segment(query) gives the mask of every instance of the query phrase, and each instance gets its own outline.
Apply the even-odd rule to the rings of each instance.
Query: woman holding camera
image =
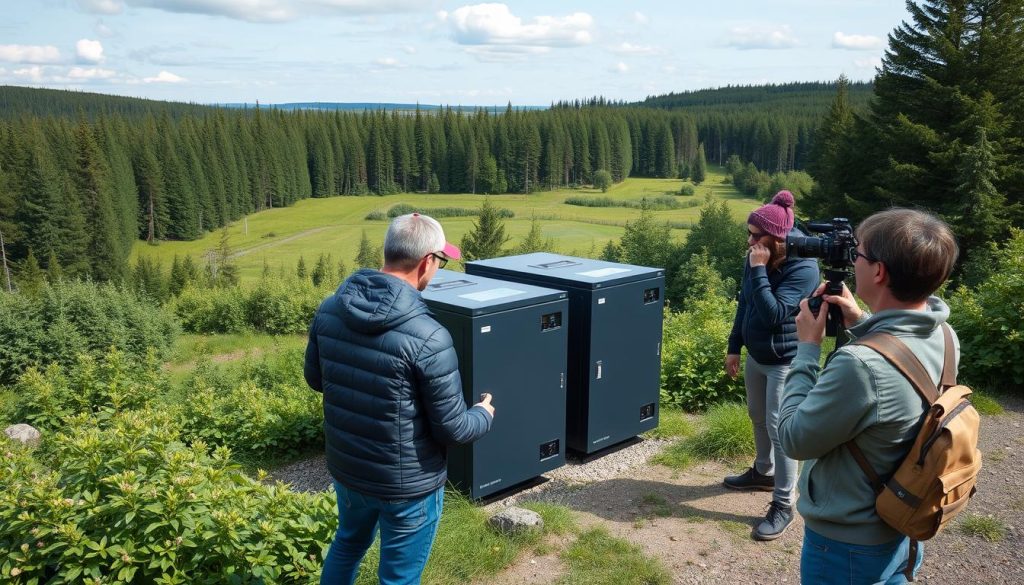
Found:
[[[786,190],[778,192],[769,203],[753,211],[748,218],[748,250],[733,328],[729,337],[725,368],[727,375],[734,378],[738,375],[741,347],[748,348],[744,374],[749,416],[753,424],[756,450],[755,463],[742,474],[726,477],[723,484],[730,489],[772,491],[773,497],[764,520],[753,529],[752,537],[756,540],[772,540],[781,536],[792,522],[797,478],[797,462],[784,454],[778,435],[779,410],[785,378],[797,349],[795,318],[800,301],[815,290],[820,280],[817,263],[812,259],[787,257],[786,239],[794,227],[794,196]]]

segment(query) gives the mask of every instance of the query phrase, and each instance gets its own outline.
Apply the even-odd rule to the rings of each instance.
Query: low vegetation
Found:
[[[1005,523],[995,516],[989,515],[981,515],[968,513],[960,520],[958,524],[960,531],[967,535],[980,537],[990,542],[997,542],[1002,540],[1005,536],[1007,529]]]
[[[707,411],[701,422],[701,429],[693,436],[684,438],[667,448],[651,460],[655,463],[660,464],[676,469],[685,469],[698,460],[733,460],[740,457],[754,454],[753,431],[745,404],[728,403],[714,406]]]
[[[611,536],[604,528],[594,528],[583,533],[561,556],[568,567],[568,573],[558,581],[559,585],[592,585],[598,583],[612,583],[624,585],[666,585],[672,582],[670,573],[659,561],[643,554],[639,547],[625,540]]]

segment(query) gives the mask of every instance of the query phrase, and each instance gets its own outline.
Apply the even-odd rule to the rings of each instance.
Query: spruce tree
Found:
[[[510,237],[506,235],[504,222],[500,215],[500,211],[487,196],[481,204],[478,220],[474,222],[471,230],[463,236],[460,247],[467,260],[479,260],[497,257],[503,254],[502,247],[509,241]]]
[[[72,176],[75,193],[81,203],[90,240],[89,245],[91,276],[100,281],[121,279],[125,271],[126,252],[120,247],[108,165],[101,154],[90,125],[84,119],[79,121],[74,132],[76,158]]]
[[[383,265],[383,254],[382,247],[374,246],[370,241],[365,230],[363,230],[357,254],[354,260],[357,267],[361,269],[370,269],[379,270]]]
[[[524,240],[514,248],[513,254],[525,254],[539,252],[555,252],[555,243],[553,238],[545,238],[535,215],[531,220],[531,225],[530,230]]]
[[[304,258],[301,254],[296,267],[296,276],[301,280],[306,280],[308,274]]]
[[[697,154],[691,169],[691,180],[697,186],[706,180],[707,168],[707,164],[705,154],[704,145],[702,142],[698,147]]]

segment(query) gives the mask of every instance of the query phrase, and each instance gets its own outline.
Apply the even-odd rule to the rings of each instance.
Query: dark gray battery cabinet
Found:
[[[490,432],[472,444],[448,448],[448,477],[457,488],[474,499],[480,499],[530,480],[565,463],[566,380],[569,316],[568,294],[563,291],[440,270],[421,294],[432,314],[451,334],[459,360],[459,368],[467,404],[475,404],[483,392],[492,394],[496,414]]]
[[[660,369],[665,277],[662,269],[623,264],[544,253],[535,253],[466,263],[466,273],[562,290],[568,293],[572,320],[569,330],[569,354],[566,434],[569,449],[585,454],[590,454],[657,427],[659,414]]]

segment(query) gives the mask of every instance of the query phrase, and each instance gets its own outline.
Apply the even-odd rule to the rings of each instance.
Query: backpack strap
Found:
[[[943,322],[944,348],[944,362],[939,388],[932,380],[931,376],[911,350],[895,336],[884,332],[873,332],[852,342],[852,343],[867,346],[881,355],[897,369],[911,384],[920,396],[931,406],[936,402],[943,390],[955,384],[955,373],[953,363],[955,357],[953,348],[951,329]],[[884,488],[885,483],[875,471],[853,439],[845,443],[852,456],[864,472],[876,494],[880,494]]]
[[[944,340],[944,361],[943,368],[939,384],[939,390],[943,392],[957,383],[956,376],[956,368],[954,363],[955,357],[955,350],[953,343],[951,328],[947,323],[942,323],[941,327],[943,332]]]

